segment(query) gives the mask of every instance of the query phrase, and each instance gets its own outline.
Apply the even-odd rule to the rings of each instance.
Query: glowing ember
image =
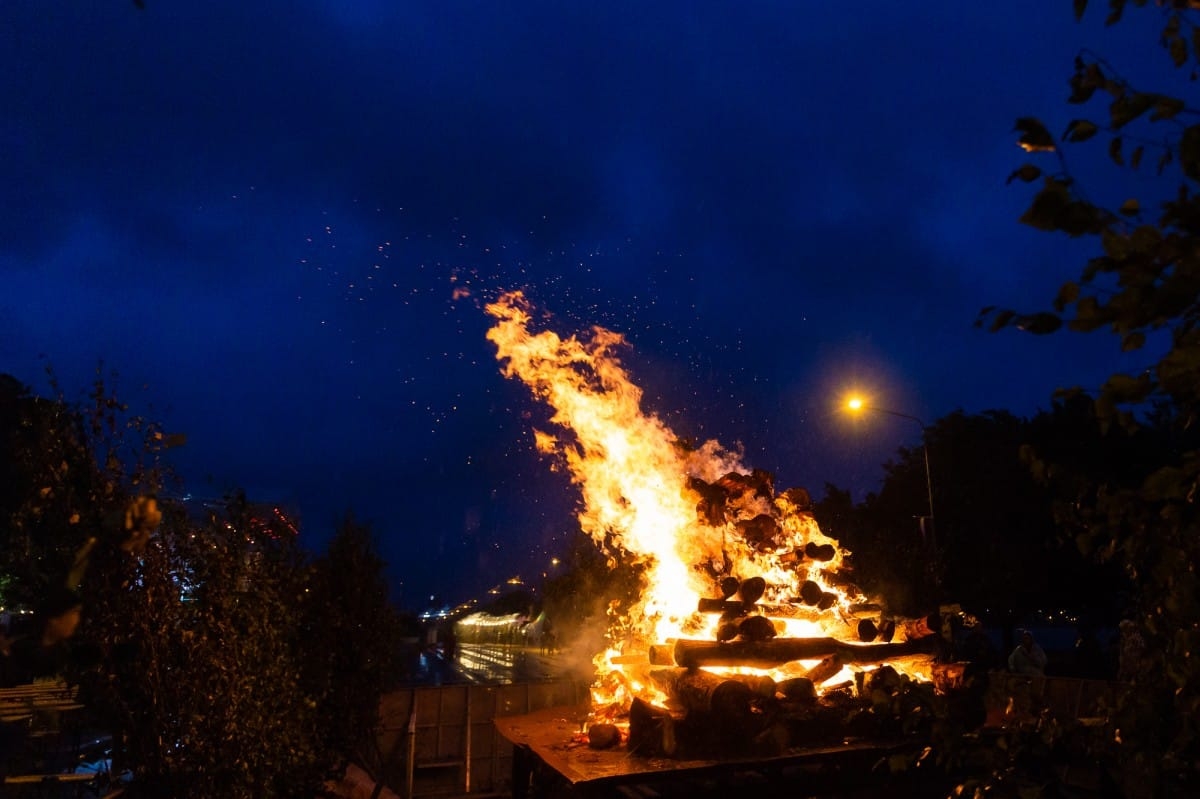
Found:
[[[738,456],[713,440],[689,450],[658,417],[641,409],[642,394],[622,366],[617,351],[626,342],[620,334],[595,326],[585,338],[530,331],[533,309],[520,292],[511,292],[486,307],[496,321],[488,333],[506,376],[518,378],[552,410],[557,433],[534,431],[538,450],[562,458],[583,498],[579,519],[582,529],[611,556],[615,548],[645,567],[645,586],[635,607],[612,607],[609,648],[595,657],[597,672],[593,692],[593,715],[614,718],[626,712],[635,696],[660,705],[666,697],[649,677],[654,654],[679,640],[713,642],[734,637],[720,626],[760,616],[757,638],[858,640],[860,621],[879,611],[840,577],[845,553],[821,531],[808,511],[808,495],[800,488],[776,494],[769,474],[743,467]],[[706,666],[706,671],[772,676],[776,681],[804,675],[825,686],[843,683],[875,665],[863,659],[851,666],[836,662],[829,674],[813,674],[823,656],[816,656],[772,666]],[[915,657],[905,670],[924,672],[926,657]],[[762,596],[737,596],[738,589]],[[900,669],[901,662],[892,657],[887,662]],[[701,599],[710,606],[700,613]]]

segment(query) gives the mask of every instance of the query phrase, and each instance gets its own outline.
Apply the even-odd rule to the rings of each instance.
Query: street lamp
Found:
[[[852,412],[871,411],[885,414],[909,420],[915,422],[921,429],[928,504],[928,512],[929,528],[928,532],[931,549],[936,553],[934,522],[934,511],[931,474],[930,470],[928,448],[926,438],[927,427],[922,420],[915,416],[866,404],[862,398],[857,396],[851,396],[846,403],[846,408]]]

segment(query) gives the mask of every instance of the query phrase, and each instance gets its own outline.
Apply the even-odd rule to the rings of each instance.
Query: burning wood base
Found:
[[[931,637],[898,643],[872,644],[853,644],[830,638],[797,638],[754,641],[741,640],[718,642],[695,640],[679,640],[674,645],[672,654],[674,662],[682,667],[726,666],[775,667],[792,661],[820,659],[837,655],[843,663],[868,664],[884,663],[895,658],[919,654],[932,654],[936,641]]]
[[[687,759],[714,759],[745,756],[776,756],[794,748],[838,743],[848,739],[892,740],[926,732],[932,720],[933,685],[908,679],[887,665],[861,674],[854,688],[849,684],[818,697],[809,678],[795,678],[776,685],[770,678],[741,675],[719,675],[700,669],[668,668],[651,671],[652,681],[670,697],[670,707],[660,707],[639,698],[634,700],[629,714],[628,751],[639,756]]]

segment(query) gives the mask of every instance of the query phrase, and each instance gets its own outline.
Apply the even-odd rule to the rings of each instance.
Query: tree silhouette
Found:
[[[1200,481],[1200,453],[1192,432],[1200,415],[1200,130],[1194,98],[1135,85],[1116,65],[1086,50],[1076,56],[1068,102],[1079,110],[1058,138],[1034,116],[1017,120],[1018,144],[1041,159],[1018,167],[1010,179],[1040,185],[1021,221],[1037,229],[1092,240],[1095,252],[1043,310],[983,309],[978,323],[997,331],[1011,326],[1038,334],[1067,329],[1079,332],[1110,332],[1120,350],[1145,353],[1145,368],[1111,375],[1093,398],[1099,424],[1132,429],[1149,421],[1170,427],[1179,441],[1160,445],[1154,457],[1121,463],[1118,472],[1101,474],[1060,450],[1053,454],[1030,453],[1031,468],[1059,493],[1058,518],[1084,552],[1122,566],[1134,588],[1138,606],[1131,615],[1151,653],[1114,722],[1115,756],[1124,788],[1141,795],[1196,792],[1200,779],[1200,641],[1200,523],[1195,502]],[[1172,69],[1190,73],[1182,91],[1192,93],[1200,64],[1200,16],[1191,0],[1169,0],[1153,4],[1134,0],[1134,9],[1161,14],[1162,85],[1173,84]],[[1099,166],[1090,166],[1086,182],[1068,166],[1067,153],[1083,155],[1103,140],[1114,174],[1105,176]],[[1123,193],[1107,204],[1089,196],[1110,177]],[[1110,0],[1107,25],[1117,24],[1132,6],[1125,0]],[[1153,164],[1159,180],[1130,180],[1145,162]],[[1088,0],[1073,0],[1077,17],[1086,14]]]

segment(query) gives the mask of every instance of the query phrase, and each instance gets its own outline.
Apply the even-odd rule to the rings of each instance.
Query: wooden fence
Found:
[[[521,715],[542,709],[583,704],[588,700],[586,684],[562,680],[504,685],[464,685],[412,687],[387,693],[381,700],[381,726],[369,767],[377,779],[391,791],[407,799],[428,796],[508,795],[511,787],[512,746],[497,733],[492,720],[500,716]]]

